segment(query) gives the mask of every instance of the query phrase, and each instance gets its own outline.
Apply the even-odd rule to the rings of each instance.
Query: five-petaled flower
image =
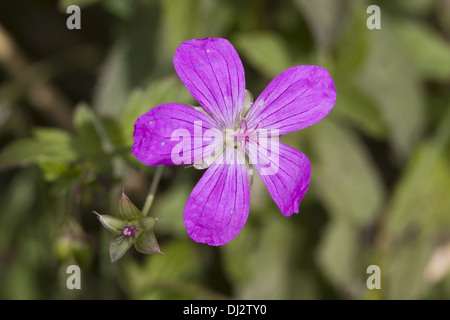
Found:
[[[254,166],[283,215],[288,216],[299,212],[299,204],[309,185],[311,169],[309,160],[303,153],[277,140],[278,136],[302,129],[319,121],[329,113],[335,104],[336,94],[334,83],[327,70],[319,66],[297,66],[287,69],[271,81],[254,103],[250,95],[245,89],[244,67],[236,51],[227,39],[215,38],[189,40],[179,45],[174,57],[174,65],[180,79],[202,108],[172,103],[156,106],[136,120],[132,153],[143,163],[150,166],[180,164],[173,161],[174,150],[179,151],[179,140],[172,135],[176,129],[189,133],[193,139],[186,139],[182,147],[184,163],[197,164],[197,168],[209,167],[188,198],[184,211],[184,220],[189,236],[195,241],[217,246],[225,244],[238,235],[248,219],[250,195],[249,174]],[[222,133],[223,139],[215,139],[211,142],[203,138],[213,131]],[[212,144],[216,152],[213,158],[203,151]],[[260,143],[258,134],[264,131],[270,143]],[[263,173],[267,166],[276,168],[268,173]]]

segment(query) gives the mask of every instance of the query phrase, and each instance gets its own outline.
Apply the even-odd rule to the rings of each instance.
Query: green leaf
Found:
[[[348,130],[327,118],[311,128],[311,143],[316,159],[312,167],[312,183],[316,185],[315,189],[320,190],[317,195],[322,198],[324,204],[331,214],[342,218],[357,226],[366,226],[374,221],[381,210],[385,196],[385,192],[377,171],[365,147],[352,130]]]
[[[159,17],[159,11],[153,1],[133,1],[134,15],[122,29],[108,56],[105,61],[94,92],[93,101],[92,106],[102,115],[109,115],[117,118],[121,117],[129,95],[132,89],[138,86],[148,83],[155,73],[159,71],[166,72],[168,65],[161,63],[158,56],[159,50],[154,50],[160,46],[157,36]]]
[[[349,11],[349,3],[345,1],[325,0],[318,0],[314,1],[304,0],[295,0],[294,2],[297,6],[300,12],[309,25],[312,33],[316,41],[319,51],[326,50],[330,47],[342,28],[342,22],[348,20],[347,17]]]
[[[450,208],[450,156],[448,152],[450,139],[450,112],[447,112],[434,136],[420,146],[414,154],[410,161],[394,191],[393,197],[389,205],[386,216],[389,217],[384,227],[385,257],[386,278],[388,289],[388,298],[416,299],[425,298],[431,284],[426,275],[425,270],[433,249],[447,237],[450,226],[450,218],[448,208]]]
[[[152,206],[152,212],[156,212],[160,215],[164,216],[164,221],[165,223],[158,226],[158,230],[161,230],[162,232],[171,234],[177,237],[185,237],[186,233],[186,228],[181,218],[186,201],[191,191],[186,186],[192,183],[188,180],[186,176],[179,174],[174,179],[168,191],[159,193]]]
[[[165,58],[171,61],[174,53],[179,44],[187,40],[194,38],[201,38],[219,36],[228,28],[235,18],[235,14],[227,1],[209,1],[195,0],[173,1],[159,0],[160,10],[161,27],[164,33],[162,41],[162,54],[166,56]]]
[[[101,118],[95,114],[94,110],[84,103],[80,103],[76,108],[74,116],[74,127],[76,128],[78,140],[78,146],[85,147],[86,144],[92,148],[96,148],[93,154],[112,153],[114,149],[113,141],[117,145],[121,144],[121,134],[116,122],[110,117],[105,117]],[[86,147],[86,153],[91,153],[91,151]],[[111,140],[110,136],[114,138]]]
[[[129,92],[131,86],[127,76],[128,66],[126,60],[126,44],[124,40],[120,40],[114,45],[105,62],[103,72],[100,74],[98,83],[95,92],[94,91],[93,105],[97,109],[109,114],[118,115],[120,114],[123,106],[126,102],[126,98]]]
[[[389,4],[397,8],[403,12],[410,14],[419,14],[425,16],[429,13],[431,9],[435,6],[437,1],[433,0],[396,0]]]
[[[124,20],[129,20],[133,15],[133,11],[134,5],[132,1],[114,0],[102,0],[101,3],[102,6],[113,14],[120,18]]]
[[[350,293],[352,288],[362,279],[357,276],[359,270],[359,274],[364,275],[360,267],[361,262],[358,255],[359,247],[358,230],[343,219],[339,218],[335,218],[330,220],[324,232],[324,236],[322,237],[318,248],[317,255],[318,262],[328,279],[333,283],[336,288],[346,293]]]
[[[420,75],[426,78],[436,80],[446,80],[450,78],[450,45],[447,40],[427,26],[415,20],[396,19],[393,28],[399,42],[405,49],[405,53],[408,57],[410,62],[410,66],[416,70]]]
[[[335,82],[336,89],[338,93],[338,98],[332,112],[339,117],[343,117],[368,135],[379,139],[387,137],[388,132],[385,120],[380,110],[368,94],[364,92],[350,81],[345,81],[340,76]]]
[[[36,163],[39,156],[42,150],[40,147],[38,142],[30,138],[26,138],[24,139],[19,139],[14,141],[5,147],[0,154],[0,168],[3,169],[14,166],[22,166],[27,165],[31,163]]]
[[[77,106],[74,112],[73,125],[76,131],[74,141],[74,145],[78,152],[83,155],[84,158],[93,159],[98,157],[102,157],[104,154],[101,140],[95,127],[95,116],[93,112],[86,104],[82,103]]]
[[[19,238],[23,231],[24,227],[30,219],[30,213],[34,212],[37,201],[42,195],[42,187],[40,173],[36,168],[30,167],[19,171],[13,176],[11,181],[6,185],[7,187],[0,194],[0,202],[2,205],[2,212],[5,213],[0,215],[0,251],[5,252],[8,248],[12,248],[17,237]]]
[[[192,38],[195,33],[196,29],[200,22],[195,19],[185,19],[185,17],[193,17],[198,9],[199,5],[199,1],[195,0],[186,0],[184,1],[160,1],[161,9],[163,17],[162,22],[162,26],[164,29],[167,36],[164,43],[166,47],[164,51],[173,54],[180,43]],[[184,20],[184,23],[180,24],[180,20]]]
[[[443,1],[442,1],[437,4],[436,9],[436,18],[438,24],[440,28],[443,32],[445,34],[449,34],[450,32],[450,6],[448,6],[448,4]]]
[[[246,226],[235,239],[222,248],[226,258],[225,265],[227,272],[233,280],[240,288],[237,299],[288,299],[291,286],[291,272],[290,267],[296,253],[295,249],[295,244],[304,239],[302,232],[295,227],[291,218],[295,219],[298,217],[292,217],[288,219],[280,219],[280,216],[273,214],[275,212],[265,212],[264,216],[254,217],[260,221],[254,219],[248,222]],[[258,227],[254,228],[256,224]]]
[[[364,27],[366,23],[366,16],[360,13],[365,10],[359,5],[355,5],[352,9],[352,15],[350,21],[346,26],[333,49],[335,58],[335,67],[334,74],[336,79],[348,79],[354,76],[355,73],[360,70],[363,65],[369,51],[372,32],[368,28]],[[337,94],[341,94],[339,90]]]
[[[385,120],[389,131],[389,138],[399,162],[404,162],[421,135],[424,123],[424,102],[423,91],[416,74],[409,64],[397,38],[390,32],[390,21],[386,15],[383,19],[383,28],[372,33],[370,53],[363,68],[357,78],[357,85],[374,100]]]
[[[110,246],[110,254],[111,262],[115,262],[121,258],[128,250],[133,244],[134,241],[132,237],[119,237],[121,238],[114,239],[111,241]]]
[[[124,219],[128,221],[134,220],[139,218],[142,217],[142,213],[140,211],[131,201],[123,192],[118,202],[116,209],[116,215],[120,218]]]
[[[288,53],[288,47],[281,36],[275,33],[266,31],[257,31],[259,32],[245,33],[238,34],[236,38],[233,41],[239,52],[241,54],[257,69],[270,78],[272,78],[288,68],[293,66],[293,60]]]
[[[14,166],[22,166],[31,164],[35,164],[39,165],[47,181],[53,181],[62,176],[66,175],[70,170],[71,163],[77,159],[77,155],[72,146],[72,139],[68,132],[59,129],[39,128],[34,130],[34,137],[15,140],[4,148],[0,154],[0,169],[3,169]]]
[[[144,261],[140,262],[129,260],[123,264],[124,270],[123,275],[125,279],[124,283],[125,289],[132,298],[139,299],[171,299],[214,298],[218,295],[210,290],[202,290],[202,287],[198,285],[202,275],[202,262],[198,255],[198,246],[192,241],[180,241],[179,239],[170,241],[165,245],[165,250],[166,255],[155,255],[144,257]]]
[[[97,116],[94,112],[88,105],[81,103],[76,108],[74,112],[73,125],[75,129],[75,133],[73,139],[73,148],[79,153],[81,158],[84,160],[98,172],[110,174],[112,165],[111,162],[112,158],[110,154],[114,151],[114,146],[111,141],[101,119],[97,118]]]
[[[0,158],[0,168],[8,167],[9,166],[43,162],[47,161],[64,162],[66,163],[75,160],[76,156],[75,152],[71,147],[71,139],[69,133],[63,130],[46,128],[37,128],[34,132],[34,138],[17,139],[1,151]]]
[[[141,234],[136,240],[135,242],[135,246],[136,250],[142,253],[147,254],[162,253],[160,250],[156,237],[153,231],[154,230],[148,230],[148,229]]]

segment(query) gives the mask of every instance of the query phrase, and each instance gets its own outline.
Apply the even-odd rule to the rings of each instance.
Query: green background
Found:
[[[450,299],[450,2],[442,0],[350,1],[322,0],[263,1],[158,0],[1,1],[0,11],[0,299]],[[203,172],[190,168],[165,166],[150,215],[161,218],[154,231],[164,254],[141,255],[133,247],[119,262],[109,263],[110,236],[91,211],[113,215],[123,186],[128,197],[141,209],[156,169],[141,164],[130,154],[134,119],[158,104],[171,102],[196,103],[176,76],[171,59],[180,42],[209,36],[227,38],[236,48],[245,66],[247,87],[255,98],[273,78],[290,66],[310,64],[326,66],[336,83],[337,103],[326,119],[301,131],[284,136],[281,140],[308,155],[312,166],[311,185],[300,205],[300,214],[284,218],[258,176],[251,191],[250,217],[241,233],[229,243],[218,248],[195,243],[187,235],[182,218],[185,202]],[[81,30],[66,29],[67,8],[71,3],[81,6]],[[66,289],[67,267],[74,264],[81,267],[81,290]],[[369,30],[366,25],[368,5],[377,4],[381,10],[381,30]],[[381,289],[368,290],[366,283],[369,265],[381,267]]]

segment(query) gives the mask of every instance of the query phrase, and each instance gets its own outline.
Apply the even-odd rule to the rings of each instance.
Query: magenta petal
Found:
[[[253,164],[261,177],[273,199],[278,206],[283,215],[288,216],[299,212],[299,205],[309,186],[311,170],[309,159],[301,152],[287,145],[275,140],[277,147],[271,147],[270,152],[260,144],[257,147],[256,144],[250,144],[249,148],[252,148],[254,153],[250,153],[250,160]],[[257,161],[253,155],[258,154]]]
[[[318,122],[328,114],[334,106],[336,99],[336,90],[334,86],[334,82],[327,70],[319,66],[296,66],[286,70],[272,80],[251,107],[246,117],[249,127],[255,127],[259,122],[259,128],[272,129],[278,129],[280,135],[299,130]]]
[[[230,149],[226,163],[220,163],[216,160],[205,173],[193,190],[186,204],[184,212],[184,221],[189,235],[194,241],[216,246],[222,245],[227,243],[237,236],[245,224],[249,213],[249,185],[247,169],[242,156],[236,149]]]
[[[156,106],[145,114],[141,115],[136,121],[134,125],[134,143],[132,148],[132,152],[136,158],[145,164],[151,166],[166,164],[172,165],[185,164],[189,164],[202,159],[204,147],[212,143],[202,138],[206,130],[214,130],[211,117],[191,107],[173,103]]]
[[[173,59],[175,68],[181,80],[189,91],[198,102],[217,122],[221,129],[233,127],[238,120],[242,111],[244,105],[245,91],[245,78],[243,65],[235,49],[228,40],[219,38],[207,38],[205,39],[195,39],[184,42],[177,49]]]

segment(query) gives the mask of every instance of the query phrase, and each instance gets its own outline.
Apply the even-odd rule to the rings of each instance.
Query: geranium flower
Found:
[[[299,212],[299,204],[308,189],[311,171],[310,162],[303,153],[278,141],[278,136],[302,129],[319,121],[327,115],[335,104],[336,92],[333,81],[326,69],[319,66],[297,66],[287,69],[271,81],[254,103],[245,88],[244,67],[235,49],[228,40],[219,38],[191,39],[179,45],[173,60],[176,73],[202,108],[172,103],[157,106],[138,118],[135,124],[133,154],[143,163],[150,166],[184,164],[193,164],[197,168],[208,168],[188,198],[184,211],[184,221],[189,235],[194,241],[216,246],[225,244],[237,236],[245,224],[249,214],[250,184],[253,167],[258,171],[270,194],[284,216]]]

